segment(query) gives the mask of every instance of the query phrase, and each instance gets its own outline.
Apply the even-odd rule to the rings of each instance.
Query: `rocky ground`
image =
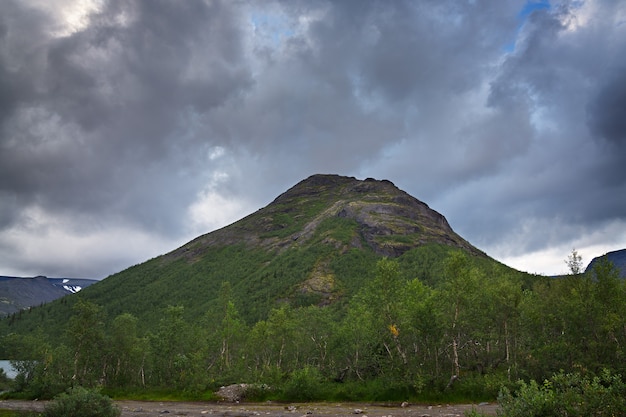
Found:
[[[199,417],[208,416],[231,417],[249,417],[258,416],[281,417],[309,417],[322,416],[337,417],[341,416],[396,417],[408,416],[413,417],[424,417],[447,416],[451,417],[462,416],[473,409],[487,415],[496,416],[497,404],[487,404],[483,403],[476,405],[467,404],[459,405],[429,405],[405,404],[404,408],[399,405],[394,406],[350,403],[313,403],[291,404],[265,403],[243,403],[235,404],[223,403],[175,402],[115,401],[122,411],[122,417],[153,417],[178,416]],[[0,409],[42,411],[47,402],[6,400],[0,402]]]

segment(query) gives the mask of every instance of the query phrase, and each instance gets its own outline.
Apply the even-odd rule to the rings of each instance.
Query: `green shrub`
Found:
[[[245,390],[243,400],[253,402],[264,402],[272,399],[275,395],[275,390],[268,385],[264,384],[249,384]]]
[[[413,384],[394,382],[393,380],[382,378],[378,378],[365,381],[355,380],[351,380],[341,383],[332,383],[326,384],[328,394],[325,399],[333,401],[374,402],[381,402],[391,401],[400,402],[417,399],[417,390],[422,388],[419,381]]]
[[[323,379],[318,369],[314,367],[307,366],[301,369],[295,370],[285,384],[283,388],[283,392],[284,400],[293,401],[306,401],[319,400],[324,398],[324,388]]]
[[[68,392],[58,395],[46,408],[42,417],[119,417],[121,412],[117,406],[115,406],[110,398],[97,392],[80,387],[75,387],[68,390]]]
[[[503,388],[499,396],[499,401],[501,408],[501,415],[509,417],[574,416],[609,416],[626,415],[626,386],[619,375],[615,375],[605,369],[600,376],[591,379],[583,377],[579,374],[567,374],[560,372],[540,385],[534,379],[528,383],[520,381],[518,390],[513,394],[508,388]]]
[[[473,410],[467,411],[464,414],[465,417],[487,417],[487,415],[483,413],[481,413],[474,408],[471,409]]]
[[[536,381],[532,380],[528,384],[523,381],[519,382],[519,388],[514,396],[508,388],[503,388],[499,396],[498,400],[503,412],[503,415],[509,417],[520,417],[547,416],[558,415],[553,413],[556,406],[554,397],[554,393],[547,380],[541,387]]]

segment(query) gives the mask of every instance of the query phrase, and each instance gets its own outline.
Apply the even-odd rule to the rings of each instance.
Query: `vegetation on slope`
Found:
[[[401,261],[386,259],[377,261],[372,279],[354,294],[343,309],[313,305],[298,307],[286,303],[271,309],[267,318],[248,324],[242,319],[229,282],[222,283],[217,302],[199,318],[187,320],[183,306],[170,306],[162,310],[155,328],[141,332],[138,318],[128,312],[109,318],[101,307],[83,299],[75,304],[67,333],[60,344],[51,344],[43,333],[25,336],[7,335],[2,340],[3,348],[28,355],[32,361],[19,361],[21,373],[13,388],[38,397],[50,396],[73,384],[105,388],[111,392],[167,389],[199,396],[220,386],[238,382],[255,383],[274,388],[271,392],[259,391],[256,398],[297,399],[296,392],[306,392],[314,399],[359,400],[400,400],[425,398],[494,399],[503,386],[514,390],[517,379],[541,381],[562,370],[593,379],[609,369],[616,375],[624,371],[621,346],[626,342],[625,323],[626,288],[609,263],[599,265],[593,274],[572,275],[560,280],[537,277],[529,288],[524,275],[458,252],[449,253],[442,266],[441,276],[430,284],[404,275]]]
[[[224,229],[205,235],[166,255],[121,272],[73,296],[1,321],[0,354],[17,359],[20,372],[13,389],[30,397],[48,398],[70,386],[100,387],[110,392],[173,391],[199,397],[223,385],[245,382],[272,389],[255,392],[255,398],[295,399],[304,392],[312,399],[363,400],[400,400],[426,398],[494,399],[502,387],[514,387],[517,380],[543,380],[562,370],[579,373],[584,379],[600,376],[605,368],[615,373],[624,372],[622,345],[626,345],[626,289],[609,262],[599,263],[592,272],[553,279],[520,273],[490,259],[454,233],[440,215],[386,182],[315,176],[291,189],[265,208]]]
[[[483,258],[489,259],[452,231],[444,217],[386,181],[364,180],[331,175],[315,175],[301,182],[277,198],[266,207],[227,227],[200,237],[172,252],[116,274],[84,290],[81,297],[103,307],[109,318],[125,312],[135,315],[142,330],[153,329],[165,308],[170,305],[183,305],[186,319],[192,320],[201,316],[215,304],[221,283],[228,280],[243,319],[249,325],[266,318],[271,310],[286,302],[296,306],[336,304],[335,308],[343,308],[359,288],[372,277],[375,262],[384,255],[408,261],[402,261],[408,275],[428,279],[438,260],[454,247]],[[51,304],[38,311],[40,320],[14,324],[16,332],[31,331],[40,326],[52,335],[61,335],[64,318],[70,316],[76,297],[70,297]],[[420,251],[420,256],[411,255],[416,250]]]

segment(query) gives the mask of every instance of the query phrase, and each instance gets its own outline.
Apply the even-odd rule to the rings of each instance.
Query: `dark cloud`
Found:
[[[200,150],[211,143],[211,139],[185,135],[185,117],[220,105],[249,84],[247,69],[241,63],[242,51],[237,19],[224,3],[192,1],[181,4],[154,2],[108,2],[101,11],[91,16],[90,26],[67,37],[52,38],[45,29],[46,21],[33,18],[40,13],[7,3],[17,16],[4,18],[7,61],[3,66],[2,88],[10,94],[3,94],[3,115],[13,116],[2,124],[0,173],[3,191],[15,199],[45,205],[54,210],[90,211],[95,216],[130,216],[149,227],[166,231],[181,228],[181,219],[167,215],[168,210],[179,211],[194,199],[194,189],[198,187],[202,160],[192,149]],[[23,21],[30,23],[29,42],[21,39]],[[30,47],[20,52],[19,43]],[[5,212],[12,209],[3,204]]]
[[[511,257],[565,246],[563,259],[571,249],[626,242],[624,148],[626,9],[622,1],[551,2],[531,11],[526,1],[265,1],[104,1],[68,24],[81,7],[63,0],[54,6],[27,1],[4,1],[0,6],[0,262],[15,270],[58,275],[81,253],[82,262],[72,265],[72,274],[101,276],[171,249],[191,238],[255,210],[304,177],[319,172],[389,179],[444,214],[464,237],[493,255]]]
[[[545,9],[532,13],[522,30],[515,51],[504,60],[498,75],[490,85],[489,106],[501,112],[496,122],[511,129],[511,136],[502,140],[510,140],[521,127],[524,132],[518,139],[527,142],[525,146],[514,148],[523,153],[514,155],[514,168],[509,167],[508,175],[517,179],[517,185],[511,184],[511,191],[501,190],[507,197],[503,202],[515,216],[500,227],[495,227],[487,240],[496,241],[500,232],[512,226],[520,228],[521,212],[539,219],[557,219],[565,224],[580,224],[591,230],[617,218],[617,208],[624,205],[611,198],[601,198],[600,194],[623,193],[623,175],[616,170],[623,157],[597,143],[598,138],[619,130],[619,116],[610,116],[619,112],[616,107],[620,94],[619,79],[606,79],[606,66],[614,65],[614,60],[625,43],[615,42],[615,34],[620,31],[620,24],[610,25],[600,31],[600,18],[604,18],[609,11],[595,2],[589,2],[581,8],[565,4],[552,10]],[[533,240],[526,249],[538,249],[554,244],[553,237]],[[520,125],[510,125],[514,114],[520,114]],[[552,234],[552,230],[534,231],[536,236]],[[618,15],[615,4],[611,10]],[[514,174],[516,168],[521,170]]]
[[[626,157],[626,138],[626,66],[614,70],[607,78],[605,83],[601,86],[599,91],[590,104],[588,108],[588,120],[590,129],[593,134],[598,137],[606,140],[622,148],[621,151],[625,153],[624,157]]]

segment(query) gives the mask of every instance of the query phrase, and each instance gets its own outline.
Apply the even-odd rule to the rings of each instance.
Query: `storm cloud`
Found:
[[[492,256],[519,269],[548,274],[565,272],[563,260],[574,246],[586,259],[626,246],[626,50],[626,5],[619,1],[375,1],[122,1],[8,0],[0,3],[0,274],[102,277],[175,248],[195,236],[225,225],[261,207],[288,188],[314,172],[387,179],[444,214],[457,232]]]

